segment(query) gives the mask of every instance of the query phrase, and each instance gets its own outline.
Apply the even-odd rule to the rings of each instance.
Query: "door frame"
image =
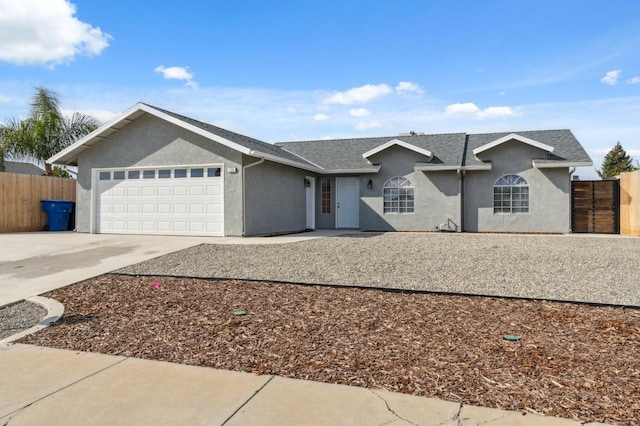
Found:
[[[360,190],[360,177],[336,177],[336,228],[359,229],[359,212]],[[355,182],[356,184],[357,192],[355,197],[349,201],[353,202],[356,210],[355,221],[354,223],[343,224],[341,218],[340,201],[341,203],[341,186],[348,182]]]

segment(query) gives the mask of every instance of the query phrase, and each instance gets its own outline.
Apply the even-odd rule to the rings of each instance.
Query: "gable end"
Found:
[[[545,151],[549,153],[553,152],[554,147],[514,133],[508,135],[474,149],[472,154],[476,155],[500,145],[507,142],[514,140],[534,147]]]
[[[423,155],[429,158],[429,159],[433,158],[433,154],[431,151],[427,150],[397,139],[393,139],[373,149],[362,154],[362,157],[366,159],[384,150],[393,146],[400,146]]]

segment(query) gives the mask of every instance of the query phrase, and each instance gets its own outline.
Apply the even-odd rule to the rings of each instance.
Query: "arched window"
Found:
[[[494,213],[529,213],[529,186],[526,180],[517,175],[504,175],[496,180],[493,188],[494,192]]]
[[[383,195],[384,213],[414,213],[414,187],[410,180],[403,177],[393,177],[386,181],[383,187]]]

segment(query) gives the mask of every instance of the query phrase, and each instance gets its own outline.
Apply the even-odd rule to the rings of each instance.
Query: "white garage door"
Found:
[[[171,167],[136,169],[114,169],[97,171],[97,186],[96,232],[101,233],[224,236],[223,187],[222,166],[200,166],[198,167]]]

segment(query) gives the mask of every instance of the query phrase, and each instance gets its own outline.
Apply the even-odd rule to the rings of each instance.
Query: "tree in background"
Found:
[[[623,172],[627,172],[636,170],[636,167],[633,166],[631,157],[628,155],[619,142],[606,154],[606,155],[603,161],[601,170],[596,170],[601,179],[607,179],[618,175]]]
[[[46,160],[97,128],[99,124],[95,118],[75,111],[71,117],[65,117],[60,110],[58,97],[56,93],[40,86],[32,100],[30,116],[24,120],[10,119],[4,124],[0,126],[0,153],[14,158],[20,158],[45,163],[46,175],[52,176],[52,167]],[[1,168],[4,162],[0,162]]]

